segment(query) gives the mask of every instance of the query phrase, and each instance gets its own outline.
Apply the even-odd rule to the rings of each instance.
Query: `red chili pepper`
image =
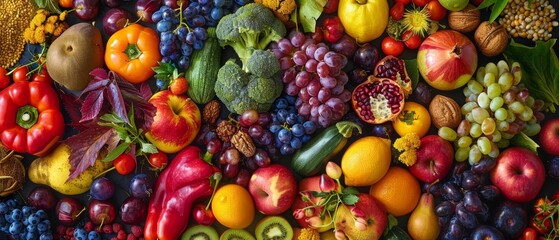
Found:
[[[324,19],[323,24],[323,30],[324,28],[323,35],[325,40],[331,43],[334,43],[338,41],[343,36],[344,32],[344,28],[339,17],[337,16],[333,17]]]
[[[162,172],[159,176],[149,202],[147,219],[145,224],[144,233],[145,240],[153,240],[157,239],[161,240],[178,239],[187,226],[189,219],[192,205],[197,199],[211,195],[213,191],[211,180],[219,170],[205,161],[200,156],[201,150],[197,147],[193,146],[189,146],[179,152],[166,168]]]
[[[45,82],[35,81],[30,82],[26,81],[17,81],[5,89],[0,92],[0,139],[3,145],[17,152],[27,153],[39,156],[44,156],[54,147],[62,136],[64,132],[65,125],[63,116],[60,110],[60,104],[58,96],[52,87]]]

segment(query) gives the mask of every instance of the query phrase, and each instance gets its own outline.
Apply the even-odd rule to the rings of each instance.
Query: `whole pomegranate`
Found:
[[[404,103],[404,92],[401,86],[396,82],[388,78],[375,78],[374,76],[370,76],[367,80],[356,87],[352,93],[352,105],[359,118],[365,122],[372,124],[380,124],[391,120],[397,117],[403,109]]]

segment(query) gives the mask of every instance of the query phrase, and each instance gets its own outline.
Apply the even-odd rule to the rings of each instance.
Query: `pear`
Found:
[[[434,208],[434,199],[433,195],[428,192],[422,194],[418,204],[411,214],[408,220],[407,226],[408,232],[411,237],[416,240],[432,240],[437,239],[440,229],[438,221]]]

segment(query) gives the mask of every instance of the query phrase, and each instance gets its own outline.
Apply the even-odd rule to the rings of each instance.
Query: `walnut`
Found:
[[[215,124],[220,114],[220,104],[218,100],[212,100],[205,105],[203,111],[203,122],[211,125]]]
[[[240,152],[245,156],[247,157],[251,157],[255,154],[256,148],[252,139],[247,133],[241,130],[238,131],[232,136],[231,141],[232,145]]]
[[[456,129],[460,123],[462,118],[460,106],[452,99],[448,97],[440,95],[436,95],[431,102],[429,106],[429,112],[431,116],[432,123],[438,128],[445,127]]]
[[[488,21],[484,21],[479,25],[474,34],[474,39],[479,49],[483,55],[490,57],[496,56],[504,52],[505,49],[508,45],[509,40],[509,36],[506,29],[501,25],[496,22],[490,24]]]
[[[236,125],[229,121],[225,120],[224,120],[220,122],[219,123],[217,127],[216,132],[221,141],[225,142],[229,142],[230,141],[232,136],[236,133],[238,129]]]
[[[448,23],[450,28],[463,33],[467,33],[473,31],[477,28],[481,21],[481,14],[479,9],[472,4],[468,4],[463,10],[459,11],[450,11],[448,14]]]

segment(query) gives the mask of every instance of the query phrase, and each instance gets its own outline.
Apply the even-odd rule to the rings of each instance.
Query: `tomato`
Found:
[[[539,197],[534,203],[534,212],[535,214],[542,213],[547,216],[553,207],[552,205],[551,207],[551,201],[546,197]]]
[[[411,1],[412,0],[395,0],[396,3],[403,3],[405,5],[409,4]]]
[[[113,165],[117,172],[122,175],[126,175],[132,172],[136,167],[136,160],[129,154],[123,153],[115,159],[113,161]]]
[[[60,6],[60,7],[65,8],[72,8],[73,6],[73,1],[75,0],[58,0],[58,2]]]
[[[404,50],[404,46],[405,47],[403,42],[397,40],[390,36],[386,36],[382,41],[381,44],[381,48],[383,52],[387,55],[397,56],[401,54]]]
[[[536,230],[534,228],[530,227],[526,227],[523,232],[519,239],[517,240],[536,240],[538,238],[538,234]]]
[[[337,12],[339,1],[340,0],[328,0],[324,7],[323,8],[323,13],[330,14]]]
[[[425,107],[418,103],[410,101],[406,101],[403,110],[397,118],[393,120],[393,128],[400,136],[404,136],[408,133],[416,133],[420,138],[426,135],[431,125],[431,119],[430,115],[428,111]]]
[[[4,89],[5,88],[10,84],[10,78],[7,74],[7,70],[4,67],[0,67],[0,89]]]
[[[402,40],[408,49],[418,49],[421,44],[423,40],[419,35],[410,30],[404,32],[401,37]]]
[[[413,0],[411,1],[415,4],[414,5],[421,7],[424,7],[425,6],[431,1],[433,0]],[[439,0],[435,0],[433,1],[437,1]]]
[[[540,215],[536,215],[531,219],[530,224],[530,226],[536,230],[539,233],[543,235],[547,234],[551,231],[552,227],[552,224],[551,217],[543,214],[538,214]]]
[[[426,7],[429,12],[429,18],[432,20],[436,21],[440,21],[446,16],[447,10],[447,9],[442,6],[439,2],[440,1],[434,0],[436,1],[432,1],[427,4]]]
[[[46,83],[50,85],[54,84],[52,79],[48,73],[49,72],[45,69],[47,68],[43,68],[37,73],[33,74],[32,82],[33,81],[41,81]]]
[[[156,153],[150,154],[148,161],[153,170],[161,170],[163,169],[167,166],[168,162],[168,157],[166,153],[159,151]]]
[[[399,2],[397,2],[390,8],[390,12],[389,13],[392,19],[398,21],[402,19],[403,17],[405,7],[403,3]]]
[[[12,79],[13,77],[14,82],[23,81],[29,81],[29,77],[27,75],[29,71],[27,67],[25,66],[20,66],[15,69],[12,74]]]

